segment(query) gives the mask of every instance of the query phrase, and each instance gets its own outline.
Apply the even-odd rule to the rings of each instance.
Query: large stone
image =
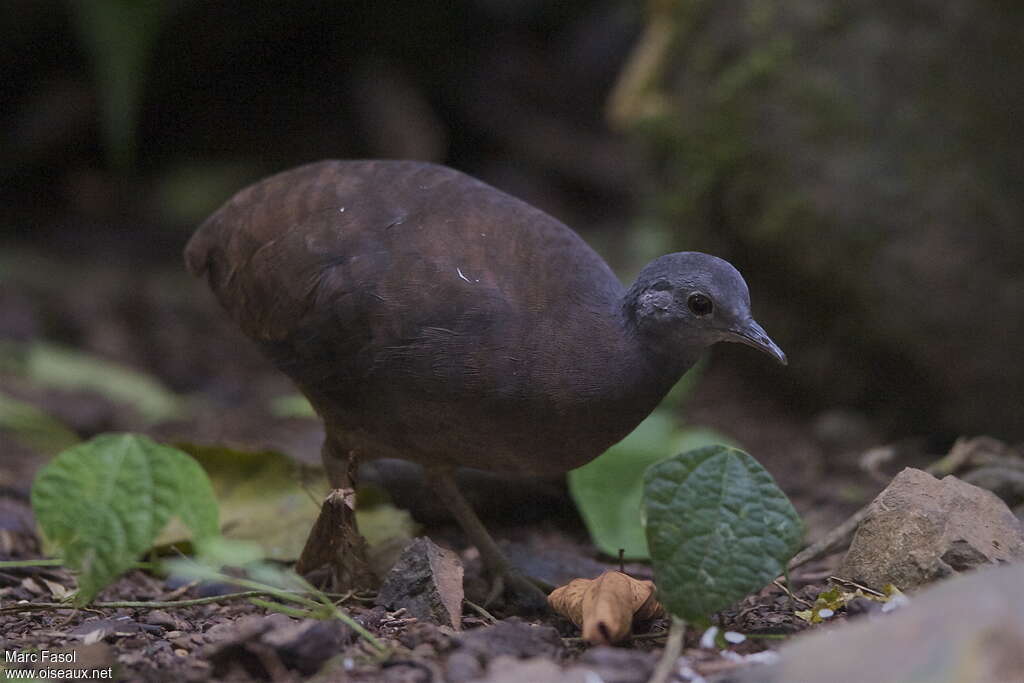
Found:
[[[939,480],[920,470],[907,468],[897,475],[890,484],[871,504],[869,513],[858,528],[850,548],[838,572],[842,576],[878,589],[890,583],[903,590],[910,590],[931,582],[975,567],[1024,559],[1024,528],[1002,500],[992,493],[951,476]]]
[[[377,596],[376,603],[389,609],[405,608],[409,614],[421,620],[450,627],[458,631],[461,627],[464,570],[460,560],[454,552],[441,548],[425,537],[416,539],[405,548],[396,564],[389,573]]]
[[[786,683],[798,681],[828,681],[832,683],[861,683],[867,681],[899,681],[907,683],[1004,683],[1024,680],[1024,575],[1024,565],[1015,564],[970,573],[926,589],[912,598],[909,605],[891,614],[867,617],[796,638],[780,650],[781,657],[777,664],[753,667],[729,678],[734,683]]]

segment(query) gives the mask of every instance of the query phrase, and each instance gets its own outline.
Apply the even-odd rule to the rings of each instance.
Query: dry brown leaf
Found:
[[[664,614],[662,607],[655,598],[655,586],[650,580],[638,580],[618,571],[607,571],[594,579],[576,578],[566,585],[555,589],[548,597],[549,604],[555,611],[571,620],[581,628],[583,639],[592,644],[610,644],[619,642],[629,637],[634,622],[648,620]]]

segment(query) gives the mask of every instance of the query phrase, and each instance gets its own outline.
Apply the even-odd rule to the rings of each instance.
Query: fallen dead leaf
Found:
[[[576,578],[566,585],[554,590],[548,597],[549,604],[555,611],[571,620],[581,628],[583,639],[592,644],[610,644],[620,642],[630,636],[634,622],[649,620],[664,614],[664,610],[654,597],[655,589],[654,582],[647,580],[637,580],[619,571],[607,571],[594,579]]]
[[[40,578],[49,590],[51,594],[56,600],[61,601],[69,597],[73,591],[60,583],[41,577]]]

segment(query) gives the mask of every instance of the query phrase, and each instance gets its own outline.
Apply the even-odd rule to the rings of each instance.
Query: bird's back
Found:
[[[378,309],[378,316],[403,325],[453,317],[470,310],[486,311],[488,304],[536,313],[572,303],[603,305],[621,294],[620,285],[603,260],[568,227],[531,206],[453,169],[427,163],[403,161],[322,161],[278,174],[238,192],[199,228],[186,248],[186,261],[192,273],[205,275],[221,302],[247,333],[258,339],[276,339],[292,334],[304,316],[328,299],[372,297],[381,303],[363,302],[358,313],[350,305],[339,311],[339,322],[346,323],[345,313],[360,315]]]
[[[185,250],[190,271],[204,275],[227,312],[307,394],[327,421],[366,435],[371,443],[385,433],[392,446],[414,460],[418,450],[426,461],[460,443],[467,449],[514,450],[536,430],[566,431],[535,436],[545,443],[572,434],[578,425],[557,423],[588,415],[592,406],[623,398],[604,395],[616,382],[614,365],[624,363],[624,340],[617,308],[623,288],[603,260],[568,227],[533,207],[455,170],[427,163],[387,161],[325,161],[278,174],[240,191],[198,229]],[[635,423],[594,436],[594,444],[623,436]],[[545,469],[515,466],[503,469]]]

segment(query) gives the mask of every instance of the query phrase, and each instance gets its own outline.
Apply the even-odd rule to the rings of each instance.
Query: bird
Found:
[[[428,480],[478,551],[496,594],[506,591],[513,604],[534,605],[545,597],[533,582],[510,564],[454,482],[455,468],[538,475],[562,473],[587,463],[633,431],[711,344],[734,341],[759,349],[785,365],[787,356],[752,317],[749,290],[739,271],[723,259],[697,252],[671,252],[648,263],[626,288],[603,259],[572,229],[535,207],[455,169],[429,162],[393,160],[326,160],[283,171],[239,191],[198,227],[184,250],[189,272],[203,277],[232,320],[305,395],[325,425],[322,459],[331,484],[353,511],[356,465],[365,458],[394,457],[422,464]],[[335,565],[360,562],[360,543],[329,538],[342,532],[328,523],[319,540],[336,549]]]

